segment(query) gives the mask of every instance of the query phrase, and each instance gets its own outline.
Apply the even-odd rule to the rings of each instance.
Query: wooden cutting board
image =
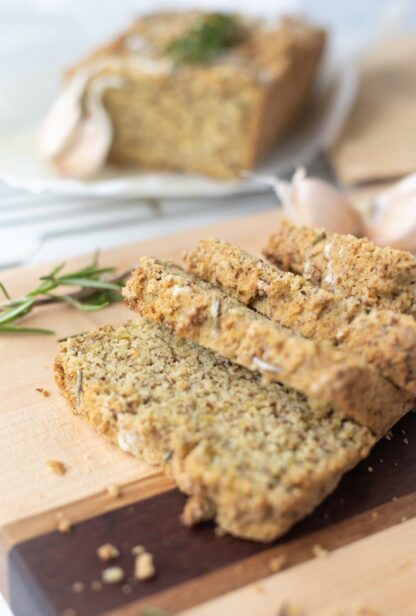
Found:
[[[57,348],[57,339],[107,323],[119,323],[132,316],[121,304],[96,313],[81,313],[63,306],[50,306],[29,320],[32,326],[53,327],[57,337],[12,335],[0,337],[0,470],[0,531],[1,581],[16,616],[93,616],[97,614],[150,615],[149,607],[193,615],[284,616],[283,604],[300,609],[305,616],[365,615],[416,616],[416,413],[411,413],[396,426],[391,437],[381,440],[368,458],[346,476],[337,489],[317,510],[276,543],[266,545],[215,535],[211,523],[189,530],[178,521],[185,499],[162,474],[107,444],[67,409],[53,382],[52,364]],[[277,221],[277,212],[269,212],[103,253],[103,263],[126,268],[144,254],[179,260],[183,250],[194,245],[200,238],[213,235],[234,241],[244,248],[257,254]],[[104,565],[96,556],[97,547],[110,541],[120,549],[121,556],[115,563],[125,569],[126,583],[100,588],[99,582]],[[153,579],[132,585],[127,582],[133,572],[132,546],[142,543],[154,556],[158,574]],[[43,266],[6,272],[0,277],[14,295],[27,291],[47,269]],[[62,476],[54,475],[45,462],[51,459],[63,461],[69,470]],[[285,555],[284,571],[271,572],[271,558]],[[67,534],[56,530],[61,519],[71,521],[72,529]],[[330,551],[326,558],[313,557],[316,544]],[[118,498],[106,491],[110,485],[120,486]],[[37,388],[44,388],[50,395],[46,398]]]

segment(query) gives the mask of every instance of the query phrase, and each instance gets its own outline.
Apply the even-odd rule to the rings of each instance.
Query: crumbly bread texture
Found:
[[[416,316],[416,260],[410,253],[389,248],[380,248],[365,238],[359,239],[350,235],[340,235],[306,227],[296,226],[286,220],[282,220],[268,242],[263,252],[267,259],[279,267],[302,275],[314,284],[348,297],[356,298],[366,306],[387,309]]]
[[[337,294],[314,285],[301,276],[280,269],[224,241],[209,239],[200,241],[195,249],[184,254],[184,258],[188,271],[204,280],[220,287],[238,300],[277,322],[308,338],[327,339],[358,353],[380,370],[383,375],[410,393],[416,396],[416,323],[411,316],[384,310],[366,309],[358,299],[350,298],[346,299]]]
[[[260,374],[245,369],[189,341],[176,337],[165,327],[139,320],[116,328],[107,326],[62,342],[55,366],[57,383],[75,413],[87,420],[93,427],[124,450],[149,462],[162,465],[189,497],[182,516],[185,523],[191,524],[213,518],[221,530],[243,538],[269,542],[284,533],[298,520],[307,514],[333,490],[342,474],[366,456],[375,439],[369,430],[330,410],[320,418],[310,409],[303,396],[277,383],[264,384]]]
[[[305,395],[318,414],[329,407],[371,429],[378,435],[383,433],[412,406],[411,398],[385,379],[360,357],[335,347],[327,341],[309,340],[298,335],[241,304],[219,289],[185,272],[172,264],[144,256],[123,290],[127,306],[147,319],[169,325],[177,335],[193,340],[235,362],[252,370],[259,370],[270,380],[281,382],[299,391]]]
[[[206,14],[198,11],[158,12],[137,19],[126,32],[104,47],[96,51],[70,70],[69,75],[81,68],[92,69],[94,75],[108,74],[121,76],[124,80],[123,87],[107,90],[103,99],[114,128],[114,137],[109,159],[123,165],[138,165],[145,168],[176,170],[201,173],[220,178],[235,178],[242,170],[252,168],[292,125],[305,105],[315,77],[324,45],[324,32],[298,21],[286,19],[277,22],[268,22],[235,16],[241,31],[241,41],[210,62],[177,65],[165,52],[166,46],[195,27]]]

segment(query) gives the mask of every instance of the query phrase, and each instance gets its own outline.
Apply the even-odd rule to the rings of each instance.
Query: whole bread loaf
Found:
[[[68,71],[68,77],[84,69],[91,71],[91,79],[103,75],[122,77],[123,86],[106,90],[103,101],[110,117],[114,134],[109,159],[116,164],[201,173],[218,178],[236,178],[243,170],[252,168],[281,138],[295,122],[307,102],[317,71],[324,44],[324,32],[297,20],[264,21],[235,15],[214,14],[197,11],[161,11],[139,18],[118,38],[92,53]],[[215,47],[215,40],[220,46],[215,54]]]

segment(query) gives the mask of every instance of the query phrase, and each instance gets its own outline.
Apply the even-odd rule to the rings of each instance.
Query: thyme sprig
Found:
[[[174,39],[165,47],[165,53],[171,56],[177,65],[188,63],[206,63],[213,59],[217,54],[239,42],[241,32],[235,17],[226,14],[216,13],[211,13],[203,17],[191,28],[182,36]]]
[[[115,267],[99,267],[98,262],[98,252],[86,267],[66,273],[62,273],[66,263],[61,264],[54,268],[47,274],[40,277],[38,286],[24,296],[13,299],[4,284],[0,282],[0,290],[6,299],[0,305],[0,334],[7,333],[25,333],[54,334],[52,330],[48,329],[28,327],[20,325],[20,321],[35,309],[49,304],[60,303],[66,303],[79,310],[90,312],[102,309],[122,299],[121,292],[122,284],[131,271],[130,270],[111,276],[115,271]],[[76,291],[69,293],[54,293],[59,287],[79,287]]]

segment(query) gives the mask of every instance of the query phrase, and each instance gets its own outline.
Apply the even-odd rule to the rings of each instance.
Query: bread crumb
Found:
[[[118,485],[114,484],[110,484],[107,488],[107,493],[110,497],[115,498],[116,498],[120,497],[121,493],[120,487]]]
[[[97,554],[101,561],[108,561],[119,557],[120,553],[116,546],[112,545],[114,544],[107,543],[100,546],[97,550]]]
[[[155,575],[155,568],[153,560],[153,556],[148,552],[144,552],[137,555],[135,561],[135,567],[134,572],[135,578],[141,581],[147,580]]]
[[[286,563],[287,559],[286,555],[282,554],[271,558],[268,562],[268,568],[269,566],[270,571],[274,573],[279,571],[283,568]]]
[[[403,438],[402,441],[403,439],[403,444],[404,442],[407,446],[409,443],[409,442],[408,438]]]
[[[54,474],[62,476],[63,475],[67,472],[67,469],[64,463],[60,461],[51,459],[46,461],[46,465],[51,469]]]
[[[71,522],[67,519],[63,517],[58,521],[57,530],[62,533],[67,533],[71,531],[72,527],[72,526]]]
[[[368,472],[372,473],[373,471],[373,467],[369,466],[368,467]]]
[[[385,436],[385,439],[389,441],[392,439],[393,435],[392,431],[390,429]]]
[[[50,397],[50,392],[47,390],[41,387],[36,387],[38,388],[35,388],[37,392],[41,393],[42,396],[46,398],[49,397]]]
[[[324,558],[328,557],[329,553],[329,551],[318,544],[315,544],[312,549],[313,555],[317,558]]]
[[[379,517],[379,513],[377,511],[373,511],[371,514],[371,515],[373,518],[377,518]]]
[[[277,615],[278,616],[302,616],[302,610],[299,608],[285,602],[281,606],[278,610]]]
[[[409,519],[405,516],[404,515],[401,519],[402,524],[403,523],[407,521]]]
[[[146,552],[146,549],[141,545],[135,545],[131,550],[131,554],[135,555],[136,556],[145,552]]]
[[[72,591],[76,593],[80,593],[84,591],[85,587],[84,583],[77,581],[72,586]]]
[[[112,566],[114,567],[109,567],[103,570],[102,575],[102,580],[104,584],[116,584],[120,582],[124,579],[124,572],[122,568],[118,566]]]
[[[96,592],[100,591],[102,588],[102,583],[98,580],[93,580],[91,583],[91,589]]]

